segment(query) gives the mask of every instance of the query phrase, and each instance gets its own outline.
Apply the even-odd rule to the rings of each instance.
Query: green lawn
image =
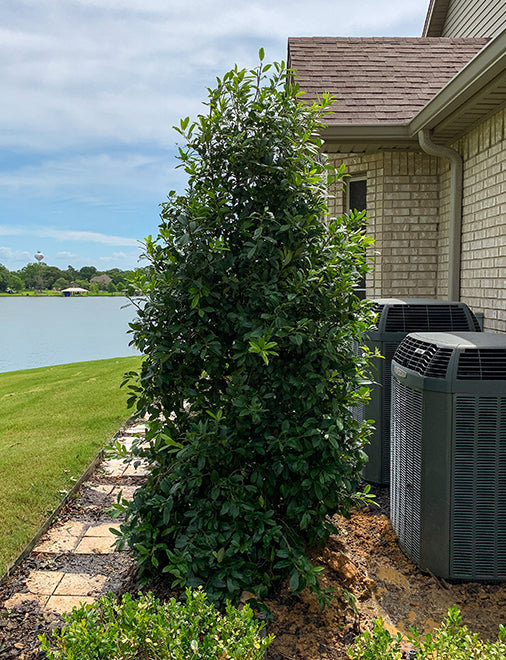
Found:
[[[61,499],[61,491],[67,491],[82,474],[100,449],[104,447],[130,414],[126,406],[127,390],[120,388],[124,373],[138,368],[141,357],[135,356],[49,367],[0,374],[0,575],[2,575]]]

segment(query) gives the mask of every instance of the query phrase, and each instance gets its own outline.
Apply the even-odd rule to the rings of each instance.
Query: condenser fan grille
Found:
[[[365,420],[364,409],[364,404],[360,403],[360,404],[351,408],[352,415],[354,420],[361,426]],[[362,357],[363,352],[361,347],[358,341],[352,341],[351,346],[353,355],[357,357]]]
[[[457,378],[463,380],[506,380],[506,349],[481,349],[480,348],[463,350],[460,354],[458,363]]]
[[[414,371],[423,376],[437,378],[445,378],[448,366],[452,353],[452,349],[444,348],[407,336],[399,346],[395,355],[395,361],[401,365]]]
[[[383,350],[385,361],[385,366],[382,393],[383,424],[382,431],[382,444],[381,448],[382,464],[382,472],[381,477],[382,483],[389,483],[390,475],[390,428],[391,406],[391,363],[396,350],[398,347],[398,342],[385,342]]]
[[[420,562],[421,538],[422,459],[422,407],[423,401],[421,392],[407,387],[393,379],[392,384],[392,392],[393,406],[398,413],[392,418],[391,449],[391,513],[392,526],[405,550],[415,562]]]
[[[442,304],[434,305],[429,304],[423,305],[402,304],[404,305],[393,305],[388,309],[385,327],[386,332],[416,332],[429,331],[438,332],[479,330],[479,326],[473,314],[471,320],[465,307],[451,304],[446,305]]]
[[[451,571],[453,577],[464,579],[506,579],[506,512],[504,504],[506,500],[506,397],[497,396],[457,395],[455,405],[455,437],[451,553]]]

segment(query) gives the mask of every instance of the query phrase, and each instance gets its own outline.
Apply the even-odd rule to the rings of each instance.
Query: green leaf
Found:
[[[293,569],[290,575],[289,582],[289,586],[291,591],[295,593],[297,593],[297,592],[299,585],[299,574],[297,570],[298,569]]]

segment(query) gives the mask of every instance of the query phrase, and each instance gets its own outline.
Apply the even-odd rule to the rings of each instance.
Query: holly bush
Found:
[[[327,187],[345,175],[330,168],[319,153],[322,143],[317,134],[331,99],[311,104],[303,103],[284,63],[264,65],[261,50],[259,67],[252,71],[232,69],[210,90],[207,111],[192,122],[185,118],[177,129],[187,143],[179,149],[180,164],[189,177],[185,194],[170,193],[162,208],[158,237],[144,241],[151,274],[138,274],[134,287],[145,295],[132,328],[135,344],[145,355],[140,374],[130,374],[130,385],[139,410],[149,412],[148,444],[136,449],[151,465],[150,477],[128,505],[122,535],[135,554],[142,574],[167,572],[176,587],[202,585],[210,598],[236,601],[245,588],[261,599],[271,586],[286,576],[294,593],[308,585],[324,598],[318,578],[319,569],[308,560],[309,549],[323,544],[335,529],[329,518],[336,512],[347,513],[357,497],[367,429],[354,420],[351,408],[367,398],[369,375],[368,357],[355,355],[351,345],[372,325],[370,305],[356,296],[353,288],[368,268],[365,253],[370,241],[363,232],[363,213],[330,219],[326,206]]]

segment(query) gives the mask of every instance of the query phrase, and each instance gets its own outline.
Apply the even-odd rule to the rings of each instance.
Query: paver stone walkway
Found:
[[[98,466],[89,481],[83,484],[76,500],[78,506],[70,507],[70,515],[64,509],[62,519],[56,521],[33,549],[25,563],[37,566],[34,570],[26,571],[24,580],[16,580],[17,589],[2,605],[11,611],[29,601],[37,603],[43,613],[70,613],[72,608],[82,603],[91,603],[117,586],[118,574],[124,574],[133,568],[133,561],[127,550],[119,552],[113,544],[117,537],[110,529],[119,529],[120,523],[111,518],[107,510],[115,501],[121,490],[123,499],[131,499],[136,489],[144,481],[147,471],[144,465],[135,466],[130,454],[127,459],[106,458]],[[134,435],[144,437],[145,426],[139,422],[127,427],[116,439],[130,451]]]

